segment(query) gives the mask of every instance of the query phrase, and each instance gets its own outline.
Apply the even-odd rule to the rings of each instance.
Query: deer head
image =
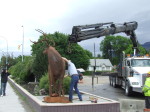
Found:
[[[43,42],[46,42],[47,48],[51,46],[51,45],[49,45],[50,40],[51,42],[54,44],[52,46],[55,46],[55,42],[52,40],[47,39],[46,36],[47,38],[47,34],[43,32],[43,31],[39,29],[34,29],[37,31],[41,33],[42,33],[45,38],[42,38],[44,39],[37,41],[39,42],[31,41],[30,39],[31,42],[35,44]]]
[[[33,43],[36,44],[44,42],[46,42],[47,47],[51,46],[49,44],[49,40],[45,38],[44,39],[37,41],[39,42],[29,40]]]

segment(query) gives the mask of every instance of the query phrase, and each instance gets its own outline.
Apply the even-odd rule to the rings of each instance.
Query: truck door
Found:
[[[126,62],[125,66],[126,64],[125,69],[125,74],[127,78],[130,74],[131,64],[130,60],[126,60]]]
[[[122,63],[122,76],[125,76],[126,74],[125,68],[126,64],[125,65],[126,61],[127,60],[123,60]]]

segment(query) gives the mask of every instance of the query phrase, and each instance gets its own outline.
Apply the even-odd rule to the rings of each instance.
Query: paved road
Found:
[[[21,99],[20,98],[16,93],[12,87],[11,87],[9,83],[7,83],[6,92],[6,96],[0,97],[0,112],[32,112],[31,108],[29,108],[29,105],[28,105]]]
[[[135,93],[134,96],[131,97],[125,96],[124,91],[124,89],[120,88],[115,88],[109,85],[109,77],[107,76],[99,76],[98,79],[98,83],[97,84],[97,80],[95,77],[94,80],[94,86],[92,86],[92,77],[88,76],[85,76],[83,81],[84,82],[79,84],[79,89],[83,91],[97,95],[103,97],[115,100],[119,101],[117,100],[122,99],[133,99],[144,100],[144,96],[143,95],[139,93]]]

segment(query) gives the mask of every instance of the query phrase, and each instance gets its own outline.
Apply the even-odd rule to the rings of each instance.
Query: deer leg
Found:
[[[58,89],[59,87],[59,96],[62,96],[60,95],[64,96],[63,85],[63,78],[60,78],[59,81],[58,87],[59,85]]]
[[[64,93],[63,84],[63,78],[61,84],[61,90],[63,98],[64,97]]]
[[[60,80],[59,78],[58,82],[57,87],[58,85],[58,95],[61,96],[61,89],[60,84],[61,86]]]
[[[54,80],[53,85],[53,89],[55,94],[57,94],[57,85],[56,80]]]
[[[49,96],[52,96],[52,88],[53,84],[52,75],[50,67],[50,65],[48,65],[48,73],[49,77],[48,75],[49,79],[50,82],[49,83]]]
[[[49,86],[49,96],[53,95],[52,94],[52,81],[50,81]]]
[[[56,80],[54,80],[53,83],[53,90],[52,97],[57,97],[58,95],[58,89]]]
[[[58,95],[56,96],[61,96],[59,83],[60,83],[59,79],[57,79],[55,85],[55,93]]]

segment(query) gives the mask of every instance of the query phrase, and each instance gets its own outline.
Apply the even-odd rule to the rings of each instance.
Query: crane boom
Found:
[[[133,44],[134,49],[137,49],[138,45],[138,42],[134,31],[137,29],[138,23],[134,21],[132,22],[126,22],[122,24],[115,24],[112,22],[105,23],[101,23],[86,25],[73,26],[72,33],[69,37],[68,41],[70,42],[68,43],[75,43],[85,40],[89,39],[96,38],[104,36],[111,35],[123,32],[124,33],[131,37],[130,38]]]

